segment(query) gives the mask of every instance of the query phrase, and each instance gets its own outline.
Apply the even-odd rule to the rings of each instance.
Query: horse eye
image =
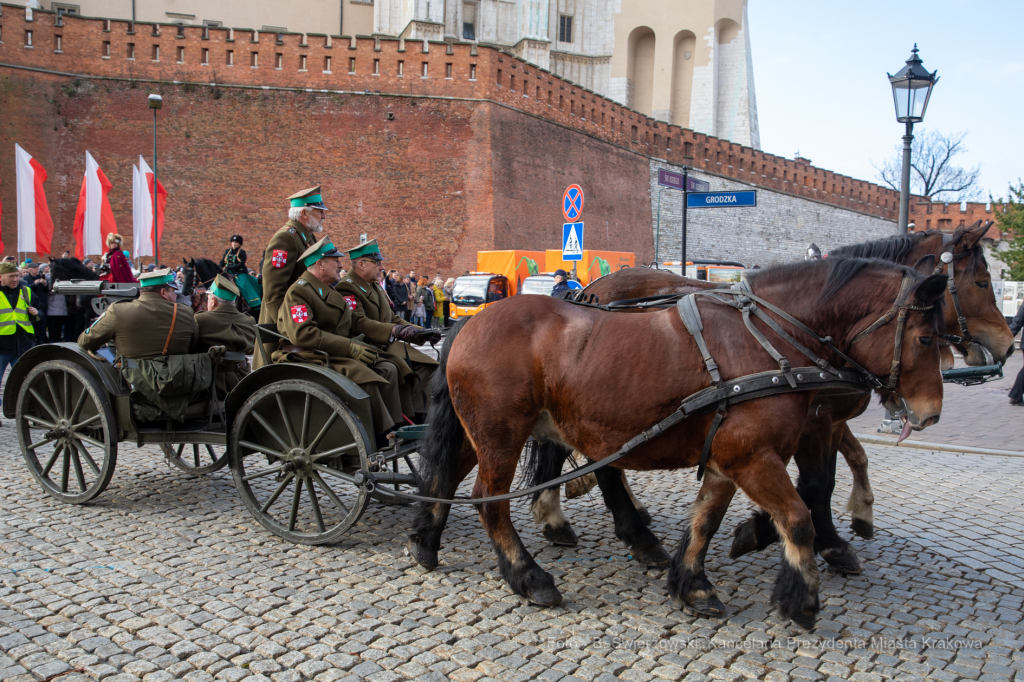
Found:
[[[989,282],[987,281],[984,281],[980,282],[976,282],[976,286],[983,289],[987,289],[989,286]]]
[[[919,342],[924,346],[930,346],[933,340],[933,336],[929,336],[925,337],[919,337]]]

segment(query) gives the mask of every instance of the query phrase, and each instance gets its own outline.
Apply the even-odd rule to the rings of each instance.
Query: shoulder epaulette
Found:
[[[296,282],[296,284],[307,286],[308,286],[308,282],[306,280],[299,278]]]
[[[292,235],[296,234],[296,231],[294,227],[288,227],[288,229],[289,233],[294,234]]]

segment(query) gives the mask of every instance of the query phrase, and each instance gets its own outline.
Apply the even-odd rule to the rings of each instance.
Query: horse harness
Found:
[[[956,254],[952,254],[952,248],[950,244],[952,239],[951,235],[943,235],[944,242],[949,250],[943,250],[939,257],[940,264],[935,267],[933,275],[941,274],[948,265],[947,287],[951,295],[957,316],[961,333],[959,336],[950,334],[940,334],[940,338],[954,344],[973,344],[977,343],[970,334],[966,318],[959,300],[957,287],[955,281],[955,262],[970,256],[972,251],[966,250]]]
[[[832,337],[820,335],[775,305],[753,294],[747,282],[743,281],[728,289],[715,289],[618,301],[603,305],[579,295],[565,300],[572,303],[609,311],[632,309],[664,308],[674,304],[686,328],[693,337],[712,380],[712,385],[684,398],[676,411],[630,440],[612,455],[537,486],[487,498],[434,498],[396,491],[387,493],[401,498],[432,504],[480,504],[510,500],[548,490],[612,464],[692,414],[701,413],[714,406],[716,410],[704,442],[697,472],[697,481],[702,480],[714,438],[731,405],[759,398],[807,390],[827,390],[833,394],[867,392],[874,389],[896,392],[907,311],[925,311],[935,307],[911,305],[910,295],[915,279],[910,275],[904,275],[896,300],[888,311],[853,339],[851,346],[895,319],[897,323],[894,356],[887,383],[834,346]],[[700,295],[741,311],[746,329],[779,365],[779,369],[723,380],[703,336],[703,322],[695,300]],[[771,311],[823,345],[847,363],[849,367],[837,368],[802,344],[763,310]],[[813,366],[793,368],[790,363],[753,324],[751,316],[757,318],[811,361]],[[369,484],[377,483],[377,477],[371,472]],[[380,482],[386,482],[387,472],[382,472]]]

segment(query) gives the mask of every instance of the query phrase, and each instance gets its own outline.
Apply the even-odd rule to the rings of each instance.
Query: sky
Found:
[[[925,68],[939,73],[923,123],[915,125],[915,130],[932,129],[946,133],[965,132],[968,152],[955,158],[958,166],[981,166],[980,184],[984,196],[1006,196],[1008,184],[1024,177],[1024,57],[1020,37],[1024,19],[1024,0],[859,0],[847,3],[834,0],[748,0],[748,15],[762,150],[791,159],[798,152],[818,167],[865,180],[878,181],[875,167],[902,147],[903,124],[897,123],[888,74],[901,70],[916,41]]]

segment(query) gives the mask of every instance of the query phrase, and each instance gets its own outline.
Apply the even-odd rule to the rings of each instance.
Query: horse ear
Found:
[[[973,248],[979,243],[981,239],[987,232],[993,223],[993,221],[984,221],[986,222],[977,221],[980,223],[970,228],[964,238],[964,250],[968,250]]]
[[[945,294],[947,284],[947,280],[946,276],[940,274],[929,276],[920,283],[916,288],[913,295],[915,303],[919,305],[930,305],[941,299]]]
[[[933,274],[936,259],[934,254],[929,254],[922,257],[913,265],[913,269],[919,273],[926,276]]]

